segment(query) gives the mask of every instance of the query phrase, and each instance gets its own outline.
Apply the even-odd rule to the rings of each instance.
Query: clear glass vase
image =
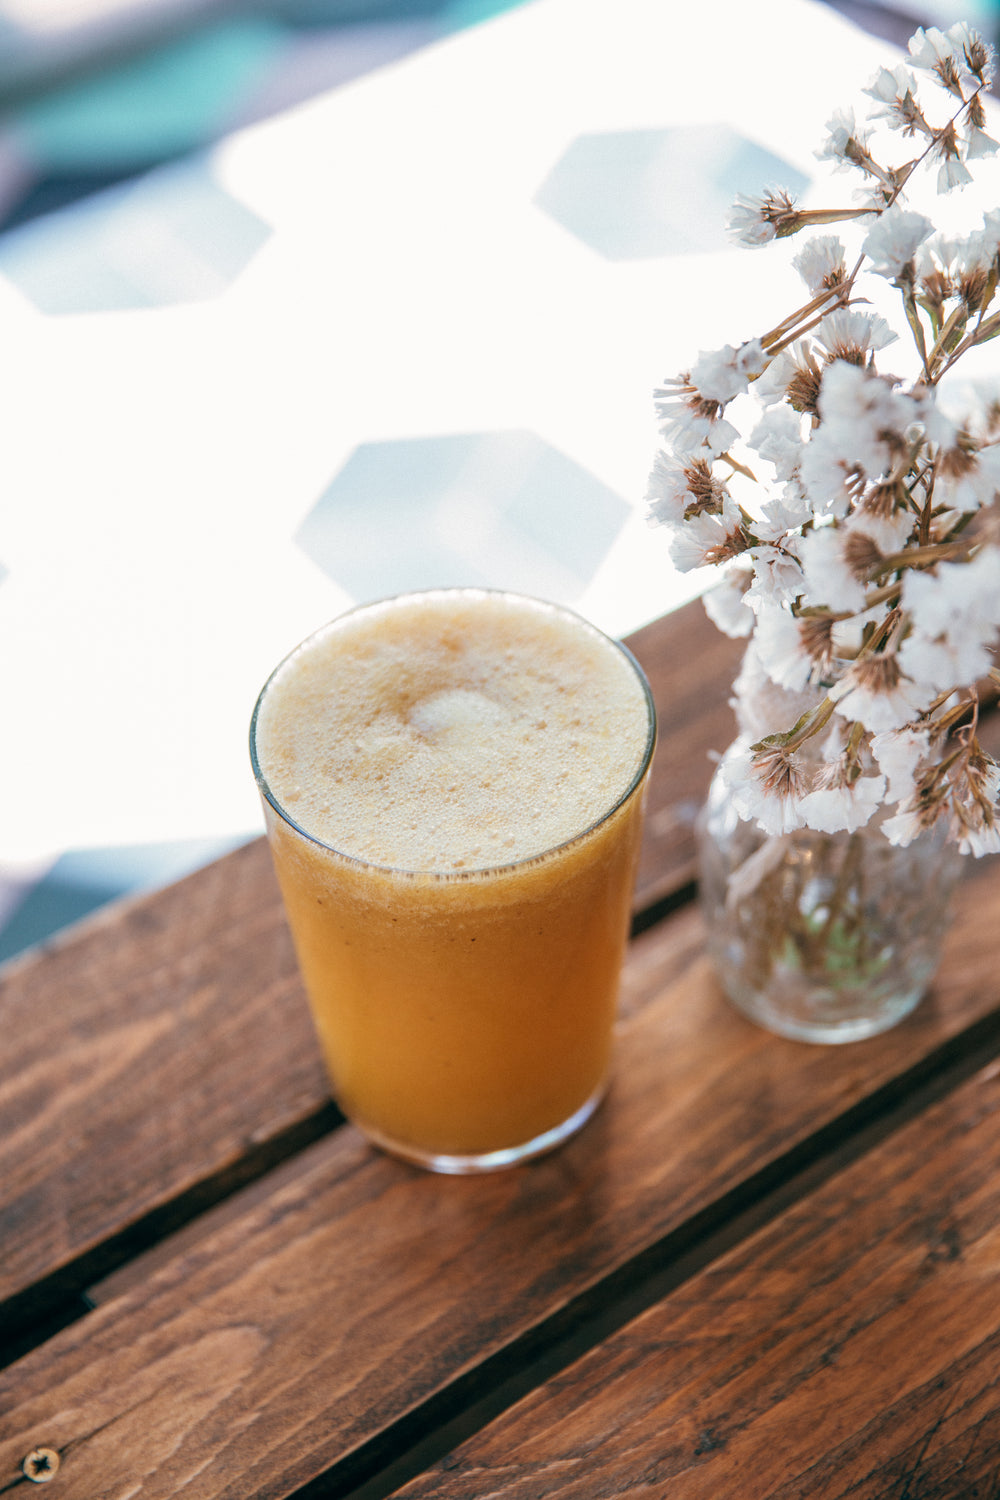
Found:
[[[698,825],[700,897],[707,927],[707,947],[726,992],[736,1007],[761,1025],[784,1036],[819,1043],[843,1043],[871,1036],[896,1024],[918,1004],[934,975],[949,920],[949,900],[963,862],[955,846],[932,832],[903,849],[891,845],[874,822],[853,833],[826,834],[805,829],[774,837],[738,815],[723,777],[717,771]]]

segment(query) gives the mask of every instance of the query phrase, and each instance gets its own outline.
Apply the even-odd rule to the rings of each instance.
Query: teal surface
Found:
[[[435,40],[517,7],[529,0],[265,0],[246,0],[225,18],[199,24],[129,55],[114,56],[114,38],[61,81],[66,64],[57,44],[51,45],[51,87],[46,81],[45,32],[22,27],[4,15],[4,0],[0,0],[0,233],[154,167],[209,147],[226,133],[392,61]],[[5,80],[26,46],[36,54],[33,85],[4,101]],[[79,19],[85,25],[92,12],[88,0],[80,0]],[[146,0],[133,0],[133,14],[141,16]],[[121,21],[126,34],[131,18],[124,4]]]
[[[90,79],[81,80],[20,109],[15,130],[20,142],[44,169],[142,167],[197,147],[236,118],[243,100],[268,73],[289,36],[287,29],[264,18],[243,18],[208,28]]]

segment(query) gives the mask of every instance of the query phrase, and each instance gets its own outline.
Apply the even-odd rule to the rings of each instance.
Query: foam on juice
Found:
[[[278,668],[262,701],[255,732],[259,765],[276,801],[302,830],[340,852],[376,865],[424,873],[487,869],[532,858],[573,838],[605,814],[628,790],[648,750],[649,716],[643,689],[625,654],[594,629],[541,603],[501,594],[452,591],[404,598],[349,614],[309,639]]]

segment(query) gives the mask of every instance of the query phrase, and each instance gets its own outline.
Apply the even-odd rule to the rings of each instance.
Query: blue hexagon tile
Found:
[[[754,193],[774,184],[801,193],[810,180],[785,160],[726,124],[694,124],[674,127],[588,134],[577,137],[550,172],[534,200],[544,211],[585,244],[612,262],[715,251],[727,248],[724,224],[737,192]]]
[[[294,539],[318,567],[359,601],[427,586],[495,584],[498,577],[519,591],[577,597],[592,579],[632,510],[625,500],[591,474],[530,431],[444,435],[365,444],[356,448],[300,527]]]
[[[116,311],[163,306],[210,299],[228,288],[271,234],[269,226],[216,182],[205,158],[197,157],[103,192],[75,207],[70,225],[61,216],[42,218],[0,237],[0,272],[40,311],[50,315]]]

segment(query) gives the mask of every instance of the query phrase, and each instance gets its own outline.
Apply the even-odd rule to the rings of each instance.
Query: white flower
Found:
[[[915,262],[916,274],[925,291],[930,291],[932,286],[944,297],[956,294],[956,271],[960,251],[958,239],[939,234],[920,247]]]
[[[802,538],[800,552],[805,583],[802,602],[827,608],[839,613],[857,613],[864,609],[867,587],[874,579],[880,563],[895,552],[910,529],[910,518],[904,512],[899,520],[887,520],[864,511],[854,513],[841,525],[818,527]]]
[[[922,834],[930,825],[922,808],[912,802],[904,805],[898,813],[885,821],[882,825],[882,832],[891,844],[900,847],[906,847]]]
[[[955,50],[953,45],[937,27],[924,28],[920,27],[909,40],[908,49],[915,66],[928,71],[937,71],[942,60],[955,60]]]
[[[955,241],[955,256],[957,264],[957,274],[960,281],[965,281],[989,272],[992,268],[996,255],[996,245],[985,227],[980,230],[976,230]]]
[[[824,426],[814,433],[804,452],[800,468],[800,477],[818,518],[844,518],[849,512],[855,496],[860,490],[864,477],[864,472],[855,459],[844,451],[845,441],[833,426]]]
[[[801,479],[819,513],[845,516],[864,477],[875,478],[890,468],[894,457],[908,447],[908,433],[921,410],[915,401],[892,388],[887,381],[855,365],[838,359],[825,370],[818,404],[823,423],[806,447],[801,466]]]
[[[861,257],[833,233],[812,234],[791,262],[810,292],[760,339],[701,353],[689,371],[657,391],[657,411],[669,449],[655,464],[646,495],[652,520],[668,523],[670,554],[679,570],[716,568],[722,583],[705,594],[705,610],[722,631],[748,642],[732,700],[743,741],[738,756],[725,758],[725,776],[740,816],[757,821],[772,839],[733,884],[759,883],[784,838],[801,825],[828,832],[862,827],[877,816],[890,841],[902,846],[944,818],[950,839],[971,854],[1000,850],[1000,768],[983,753],[975,736],[977,684],[992,665],[1000,636],[1000,397],[977,387],[970,410],[955,416],[947,389],[955,359],[994,336],[1000,324],[1000,207],[984,214],[982,228],[958,238],[935,235],[930,218],[905,206],[911,178],[937,176],[940,192],[972,180],[968,164],[999,149],[985,128],[991,49],[966,25],[918,30],[907,65],[880,68],[869,84],[867,123],[847,109],[831,117],[819,155],[838,168],[857,167],[854,210],[840,202],[805,212],[782,190],[736,200],[729,228],[744,244],[759,245],[820,223],[863,219]],[[880,356],[898,337],[880,313],[887,282],[894,283],[912,340],[901,374],[889,373]],[[830,728],[821,765],[814,735]],[[745,432],[737,430],[743,412],[757,406]]]
[[[973,181],[972,175],[958,156],[950,153],[943,155],[942,163],[939,169],[937,179],[937,189],[939,193],[948,192],[957,187],[965,186]]]
[[[841,831],[853,832],[866,825],[883,804],[886,786],[885,779],[882,775],[857,776],[853,781],[840,780],[831,785],[818,788],[805,796],[801,804],[801,810],[806,826],[820,832],[833,833]]]
[[[933,572],[908,571],[903,580],[902,604],[910,619],[911,630],[899,650],[901,668],[917,682],[938,691],[973,683],[991,668],[1000,618],[1000,550],[986,546],[968,563],[941,562]]]
[[[762,739],[779,728],[787,728],[794,724],[808,711],[816,707],[821,695],[813,687],[801,692],[793,692],[780,686],[771,679],[761,661],[755,632],[748,644],[735,682],[731,705],[736,715],[740,735],[752,743]]]
[[[828,682],[837,673],[834,620],[828,616],[795,615],[788,609],[771,604],[758,610],[758,626],[754,641],[757,658],[773,682],[793,692],[801,693],[812,683]]]
[[[925,393],[923,423],[928,444],[933,448],[949,449],[957,444],[964,434],[971,433],[982,413],[978,410],[984,397],[987,403],[1000,399],[1000,383],[961,383],[954,379],[945,379],[934,391]]]
[[[692,500],[684,467],[664,452],[659,452],[654,461],[654,466],[649,478],[646,495],[650,523],[668,525],[679,524],[684,518],[684,513]]]
[[[745,599],[748,606],[756,612],[760,601],[793,602],[803,590],[803,578],[801,566],[792,546],[793,539],[786,539],[780,547],[769,543],[756,544],[748,549],[746,556],[754,567],[754,579],[746,593]]]
[[[831,525],[817,528],[802,539],[801,556],[805,585],[802,598],[805,604],[828,608],[836,612],[855,613],[864,608],[868,570],[861,568],[857,551],[849,558],[847,548],[851,536],[846,528]]]
[[[737,568],[727,573],[721,583],[706,591],[702,597],[704,607],[713,624],[724,634],[733,639],[749,637],[754,627],[754,614],[745,601],[745,594],[752,577],[751,571]]]
[[[984,212],[983,236],[988,246],[992,247],[992,251],[994,258],[1000,251],[1000,209]]]
[[[767,362],[759,340],[752,340],[737,348],[727,345],[721,350],[700,354],[691,371],[691,382],[703,398],[723,405],[747,389],[750,378],[760,373]]]
[[[916,517],[906,508],[884,515],[880,510],[867,508],[867,495],[865,508],[850,517],[845,524],[852,530],[864,533],[875,545],[885,558],[903,550],[914,537],[918,523]]]
[[[890,466],[895,443],[890,448],[888,436],[901,436],[909,424],[910,411],[901,405],[901,399],[881,377],[870,374],[855,364],[837,359],[824,372],[818,405],[822,425],[809,444],[801,466],[802,479],[812,496],[822,496],[826,504],[839,486],[833,474],[824,479],[821,469],[834,463],[847,473],[877,476]]]
[[[838,286],[846,277],[845,252],[841,240],[835,235],[816,236],[806,243],[803,248],[793,259],[792,263],[812,294],[816,295],[826,288]]]
[[[995,822],[974,827],[959,824],[956,835],[960,853],[972,855],[977,858],[990,854],[1000,853],[1000,823]]]
[[[921,214],[900,208],[897,203],[886,210],[875,223],[864,240],[862,249],[871,262],[873,272],[891,280],[902,279],[912,266],[917,249],[932,232],[934,227],[931,221]]]
[[[765,200],[740,193],[730,211],[726,227],[730,236],[745,246],[755,248],[767,243],[775,237],[775,224],[769,220],[764,211]]]
[[[981,35],[965,22],[957,22],[948,28],[946,35],[958,55],[974,77],[989,81],[992,76],[992,49],[985,44]]]
[[[960,92],[958,85],[962,76],[973,72],[977,78],[982,70],[974,70],[971,63],[979,50],[986,51],[980,37],[967,24],[960,22],[950,27],[946,33],[935,27],[919,28],[909,42],[909,50],[914,67],[934,73],[940,83],[954,93]]]
[[[915,795],[918,770],[929,754],[929,735],[927,730],[903,729],[874,734],[870,742],[872,753],[887,782],[889,800],[897,804],[906,801]]]
[[[762,197],[739,193],[727,219],[727,232],[739,243],[752,248],[758,247],[773,239],[779,228],[794,227],[797,217],[794,197],[783,189],[771,188]]]
[[[891,69],[881,66],[870,84],[862,91],[877,101],[889,103],[903,97],[908,93],[915,94],[917,90],[917,82],[913,72],[902,63]]]
[[[981,857],[986,854],[1000,852],[1000,765],[977,747],[957,770],[950,810],[950,837],[959,844],[960,853]]]
[[[979,127],[971,124],[967,130],[965,157],[966,161],[982,159],[995,154],[1000,147],[1000,143],[990,136]]]
[[[814,516],[807,495],[797,483],[787,483],[779,494],[767,500],[760,508],[759,514],[754,521],[754,533],[760,542],[778,543],[784,538],[788,538]]]
[[[720,514],[700,513],[685,521],[671,531],[667,547],[674,565],[681,572],[726,561],[746,550],[746,541],[742,528],[742,519],[736,505],[730,499],[724,506]]]
[[[908,678],[901,669],[900,656],[890,650],[858,658],[828,693],[834,701],[836,711],[848,720],[861,723],[865,729],[875,733],[902,728],[911,723],[929,706],[934,696],[933,690]]]
[[[764,459],[774,465],[778,479],[784,481],[791,479],[798,470],[803,447],[801,419],[789,406],[783,404],[764,411],[759,422],[752,431],[747,444]]]
[[[721,513],[730,497],[725,483],[714,477],[710,462],[696,457],[683,464],[662,450],[656,456],[647,486],[646,496],[649,524],[678,525],[685,520],[689,511],[692,515],[702,511]]]
[[[912,117],[912,103],[917,92],[917,82],[912,72],[902,63],[891,70],[883,66],[864,92],[883,106],[870,111],[870,118],[887,118],[895,125],[906,125]]]
[[[909,43],[909,49],[915,65],[935,73],[942,85],[954,92],[961,93],[955,86],[959,80],[970,75],[977,81],[987,83],[992,80],[993,62],[992,49],[985,44],[981,36],[964,22],[954,23],[944,34],[936,28],[919,29]]]
[[[848,360],[857,363],[870,352],[881,350],[897,340],[898,335],[886,321],[877,315],[856,309],[842,308],[828,314],[817,327],[815,338],[828,352],[832,359]]]
[[[755,642],[757,656],[772,681],[794,692],[800,692],[811,682],[815,661],[809,651],[798,620],[784,607],[767,602],[758,609]]]
[[[842,524],[818,527],[803,538],[800,549],[805,584],[803,603],[824,607],[838,613],[858,613],[864,609],[867,588],[874,580],[884,559],[895,552],[902,529],[899,524],[864,511],[852,513]],[[911,524],[905,513],[901,518],[907,534]]]
[[[984,225],[983,229],[972,232],[959,242],[959,254],[961,262],[961,276],[966,277],[991,271],[997,252],[997,247],[993,236]],[[997,149],[996,142],[993,150]]]
[[[818,159],[829,159],[837,164],[838,169],[858,164],[867,154],[867,145],[871,132],[868,128],[857,124],[852,108],[838,109],[826,125],[828,133],[826,140],[814,153]]]
[[[781,835],[803,826],[800,802],[808,787],[807,772],[800,759],[793,753],[780,749],[757,751],[746,749],[728,756],[720,763],[720,775],[731,791],[734,805],[742,818],[756,823],[770,835]]]
[[[760,402],[766,405],[787,401],[794,410],[815,413],[820,384],[821,374],[808,341],[800,340],[774,357],[755,385],[754,394]]]
[[[978,310],[988,291],[987,278],[993,269],[997,254],[997,242],[993,229],[984,223],[984,227],[963,237],[936,236],[919,250],[915,264],[916,276],[925,297],[940,308],[950,296],[960,296],[970,310]]]
[[[991,504],[1000,492],[1000,446],[990,445],[978,450],[957,439],[953,446],[939,450],[935,463],[934,498],[936,503],[956,512],[967,513]]]
[[[693,453],[700,447],[706,448],[710,454],[717,455],[725,452],[739,436],[738,430],[722,416],[724,407],[717,401],[702,394],[693,383],[690,375],[686,374],[665,382],[655,395],[656,409],[661,421],[661,430],[668,445],[679,455]]]

